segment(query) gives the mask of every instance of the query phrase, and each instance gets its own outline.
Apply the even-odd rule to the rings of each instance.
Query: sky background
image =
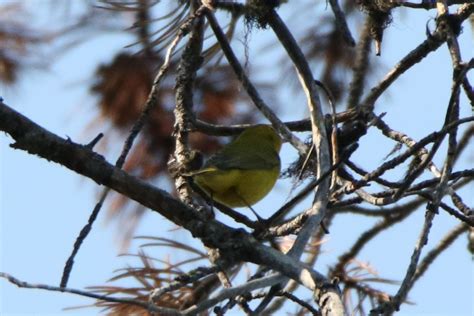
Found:
[[[28,282],[58,285],[64,264],[71,251],[76,236],[87,220],[100,191],[95,182],[84,178],[61,166],[9,147],[11,139],[3,133],[0,138],[0,270]],[[71,137],[75,142],[87,143],[96,135],[86,130],[97,113],[95,99],[88,91],[95,69],[99,63],[105,62],[130,43],[130,37],[116,34],[103,34],[83,42],[57,57],[47,69],[25,70],[19,82],[13,86],[0,85],[0,94],[7,104],[50,131],[62,137]],[[385,120],[391,127],[417,139],[442,126],[450,91],[451,65],[447,50],[444,46],[414,67],[391,87],[386,95],[377,103],[377,113],[386,112]],[[472,256],[467,250],[467,237],[462,235],[433,265],[426,274],[415,286],[409,297],[417,305],[403,305],[399,315],[473,315],[474,280]],[[116,226],[107,221],[103,211],[90,235],[81,248],[69,283],[70,287],[77,288],[103,284],[114,275],[113,271],[136,263],[133,258],[117,255],[124,252],[119,246]],[[397,280],[402,279],[424,218],[424,209],[422,208],[401,224],[385,232],[358,256],[358,260],[369,261],[382,276]],[[92,304],[93,300],[73,295],[18,288],[0,279],[0,315],[95,315],[99,312],[94,307],[64,312],[64,308]],[[394,16],[394,22],[385,33],[380,67],[376,70],[375,81],[380,80],[394,64],[425,38],[425,23],[435,12],[417,12],[415,16],[401,9]],[[374,221],[352,215],[338,216],[326,241],[324,252],[316,269],[323,271],[336,260],[339,253],[353,243],[354,237],[373,225]],[[393,143],[381,142],[382,136],[373,128],[360,142],[361,146],[355,154],[356,160],[363,167],[377,166],[393,147]],[[184,231],[168,231],[174,227],[156,213],[149,212],[139,226],[137,235],[156,235],[165,236],[200,247],[199,243]],[[277,91],[287,106],[282,109],[285,120],[302,119],[307,115],[303,96],[294,96],[292,91]],[[272,193],[255,207],[264,217],[288,198],[289,181],[279,181]],[[433,230],[424,254],[457,222],[441,211],[434,221]],[[473,33],[467,26],[460,37],[463,58],[467,60],[474,56]],[[262,52],[252,46],[271,37],[271,31],[258,30],[252,33],[250,40],[250,60]],[[41,26],[52,17],[47,9],[38,9],[31,20]],[[295,156],[295,152],[285,144],[282,155],[283,165],[287,166]],[[472,167],[473,152],[471,148],[468,158],[456,165],[455,171]],[[110,162],[114,162],[121,144],[116,146],[103,153]],[[468,102],[463,96],[460,116],[472,115]],[[474,191],[472,186],[463,190],[466,204],[473,206],[474,194],[466,195],[467,190]],[[167,258],[175,262],[184,257],[183,253],[173,252]],[[163,258],[169,249],[155,249],[152,256]],[[135,254],[142,241],[133,241],[128,251]],[[93,130],[108,131],[108,126],[94,125]],[[41,5],[44,1],[34,0],[28,5]],[[387,287],[389,293],[395,293],[398,287]],[[237,50],[242,49],[242,43],[234,44]],[[444,145],[439,153],[447,151]],[[442,160],[435,160],[439,167]]]

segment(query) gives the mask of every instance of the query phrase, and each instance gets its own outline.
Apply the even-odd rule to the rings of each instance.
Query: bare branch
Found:
[[[343,38],[348,46],[355,46],[355,41],[349,29],[343,12],[341,9],[337,0],[329,0],[329,2],[334,13],[335,18],[337,27],[338,27],[338,31],[342,33]]]
[[[447,39],[446,33],[443,24],[440,28],[439,24],[437,29],[421,44],[404,57],[385,77],[378,85],[374,87],[366,98],[362,101],[362,105],[372,110],[376,101],[387,88],[402,74],[409,69],[415,64],[419,62],[430,53],[439,48]],[[458,18],[459,23],[461,23],[468,18],[471,13],[474,12],[474,4],[466,4],[459,9],[457,14],[452,15]]]
[[[357,106],[364,91],[363,90],[365,86],[365,81],[370,62],[369,56],[370,54],[371,41],[370,28],[368,21],[366,20],[360,36],[359,42],[356,48],[356,56],[355,63],[352,80],[350,84],[348,101],[347,102],[347,108],[353,108]]]
[[[229,63],[232,67],[238,79],[241,81],[242,85],[256,106],[281,134],[285,140],[289,142],[302,154],[307,151],[306,146],[295,136],[288,129],[274,113],[267,104],[266,105],[256,89],[247,76],[243,68],[239,62],[228,42],[226,37],[213,14],[211,5],[206,13],[206,16],[213,31]]]
[[[418,266],[414,275],[413,282],[414,283],[419,280],[428,269],[429,267],[441,253],[447,249],[460,235],[468,231],[468,226],[461,223],[455,227],[442,238],[439,242],[432,250],[428,252]]]
[[[183,314],[173,309],[156,306],[156,305],[142,301],[132,299],[122,298],[117,298],[106,295],[101,295],[86,291],[71,288],[54,286],[43,284],[34,284],[22,281],[6,273],[0,272],[0,277],[5,279],[21,288],[40,289],[53,292],[58,292],[69,293],[92,298],[109,302],[123,303],[128,304],[135,305],[143,308],[147,310],[147,311],[160,313],[172,316],[176,315],[177,316]]]
[[[189,31],[193,21],[197,15],[195,16],[191,16],[180,28],[177,35],[168,48],[163,64],[160,68],[155,78],[147,100],[139,117],[132,127],[127,138],[124,143],[121,153],[116,161],[115,166],[120,169],[122,168],[136,138],[142,129],[150,113],[157,106],[157,94],[160,83],[164,77],[170,65],[172,55],[177,45],[180,41]],[[60,283],[62,287],[66,287],[73,267],[75,257],[77,254],[83,242],[88,235],[102,207],[105,200],[110,192],[110,188],[105,188],[102,193],[98,203],[95,206],[88,220],[88,222],[82,229],[74,244],[72,252],[66,262]]]
[[[103,157],[93,152],[88,148],[59,137],[47,131],[4,104],[0,102],[0,130],[5,131],[13,137],[16,142],[13,146],[62,165],[97,182],[121,193],[151,209],[158,212],[174,223],[190,231],[194,237],[199,238],[208,247],[220,249],[222,254],[228,260],[237,262],[246,261],[264,265],[282,273],[287,277],[296,280],[308,288],[319,293],[324,297],[333,292],[337,292],[336,285],[329,283],[323,275],[311,269],[302,263],[269,247],[260,244],[252,236],[241,230],[233,229],[219,222],[208,218],[174,198],[169,194],[107,163]],[[326,302],[337,299],[337,295]]]

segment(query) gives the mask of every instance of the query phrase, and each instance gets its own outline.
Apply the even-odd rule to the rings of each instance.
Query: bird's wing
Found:
[[[221,170],[236,169],[246,170],[259,169],[272,169],[280,166],[280,159],[278,153],[271,148],[265,148],[256,152],[252,151],[248,152],[235,152],[235,150],[224,150],[211,157],[206,163],[204,168],[213,166]]]

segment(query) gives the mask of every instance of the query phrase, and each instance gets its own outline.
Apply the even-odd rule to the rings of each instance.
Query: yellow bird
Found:
[[[233,141],[225,146],[218,152],[211,156],[202,168],[190,173],[197,185],[213,199],[229,207],[249,207],[262,199],[270,192],[279,176],[281,165],[279,154],[282,144],[282,140],[270,125],[258,125],[246,129]]]

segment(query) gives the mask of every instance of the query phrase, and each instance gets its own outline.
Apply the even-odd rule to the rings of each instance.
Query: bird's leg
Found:
[[[235,192],[236,194],[241,200],[252,212],[257,218],[257,220],[259,223],[264,224],[265,222],[265,220],[257,214],[257,213],[243,197],[242,197],[237,190]]]
[[[213,207],[214,209],[214,204],[213,193],[214,192],[210,191],[210,205],[212,214],[214,212]]]

